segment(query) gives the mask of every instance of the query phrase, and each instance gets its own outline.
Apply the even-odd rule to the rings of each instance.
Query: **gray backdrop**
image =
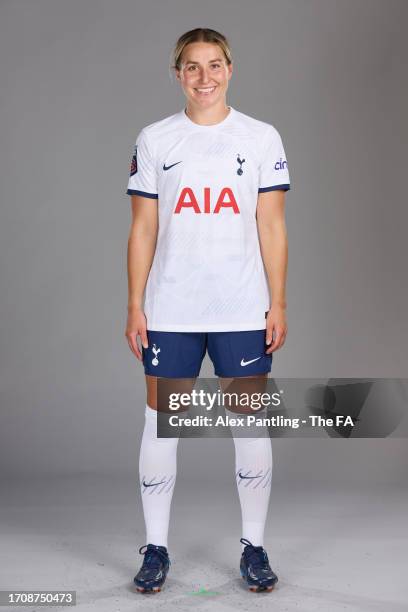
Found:
[[[1,104],[1,368],[1,474],[7,478],[78,473],[136,474],[145,402],[143,366],[130,353],[124,334],[127,302],[126,253],[131,201],[125,194],[131,154],[136,135],[143,126],[180,110],[185,100],[177,82],[169,77],[168,64],[173,44],[181,33],[196,26],[213,27],[227,34],[236,64],[227,99],[236,109],[275,125],[284,138],[293,188],[286,196],[289,239],[288,311],[289,334],[284,348],[274,356],[273,374],[277,377],[403,377],[407,375],[407,215],[405,185],[407,157],[406,4],[405,0],[319,0],[249,3],[242,0],[151,2],[92,0],[71,2],[2,0],[0,8]],[[391,483],[406,483],[407,447],[404,439],[332,440],[274,440],[275,482],[296,482]],[[214,468],[221,482],[231,477],[233,447],[224,440],[185,441],[179,456],[184,477],[196,486]],[[201,375],[213,376],[212,366],[206,357]]]

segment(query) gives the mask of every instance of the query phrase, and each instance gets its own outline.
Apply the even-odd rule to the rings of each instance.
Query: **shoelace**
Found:
[[[251,542],[242,537],[239,541],[247,547],[244,550],[244,555],[254,568],[259,568],[263,569],[269,567],[269,562],[268,557],[266,552],[262,546],[253,546]]]
[[[169,562],[170,565],[170,560],[164,551],[156,548],[150,548],[149,549],[147,545],[143,545],[139,550],[139,554],[145,554],[143,565],[152,568],[158,568],[160,565],[160,559],[165,562]],[[142,552],[142,549],[146,547],[146,550]]]

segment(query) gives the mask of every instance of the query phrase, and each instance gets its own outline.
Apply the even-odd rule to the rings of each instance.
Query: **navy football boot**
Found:
[[[247,583],[251,591],[255,592],[268,591],[272,591],[278,580],[278,578],[271,568],[269,562],[267,554],[262,546],[254,546],[247,540],[241,537],[240,542],[246,546],[242,553],[240,564],[240,569],[242,577]]]
[[[145,555],[142,567],[134,578],[134,582],[139,592],[159,592],[165,581],[169,568],[171,562],[170,561],[166,547],[150,544],[142,546],[139,550],[139,553]],[[142,552],[143,547],[146,546],[146,550]]]

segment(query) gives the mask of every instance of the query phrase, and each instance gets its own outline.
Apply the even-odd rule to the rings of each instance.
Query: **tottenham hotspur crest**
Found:
[[[157,356],[161,349],[160,348],[156,348],[156,344],[153,344],[152,350],[155,356],[152,360],[152,365],[157,366],[159,363]]]
[[[237,173],[238,175],[242,175],[243,173],[242,165],[245,161],[245,159],[240,159],[240,155],[238,153],[237,157],[237,161],[240,165],[241,166],[237,169]]]

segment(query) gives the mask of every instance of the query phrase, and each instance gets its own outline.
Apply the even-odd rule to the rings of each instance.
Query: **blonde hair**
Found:
[[[217,44],[221,49],[228,65],[232,64],[232,57],[230,45],[226,37],[222,34],[212,29],[206,28],[196,28],[185,33],[179,38],[173,50],[172,55],[170,69],[177,70],[181,70],[181,59],[183,51],[188,44],[195,42],[205,42]]]

